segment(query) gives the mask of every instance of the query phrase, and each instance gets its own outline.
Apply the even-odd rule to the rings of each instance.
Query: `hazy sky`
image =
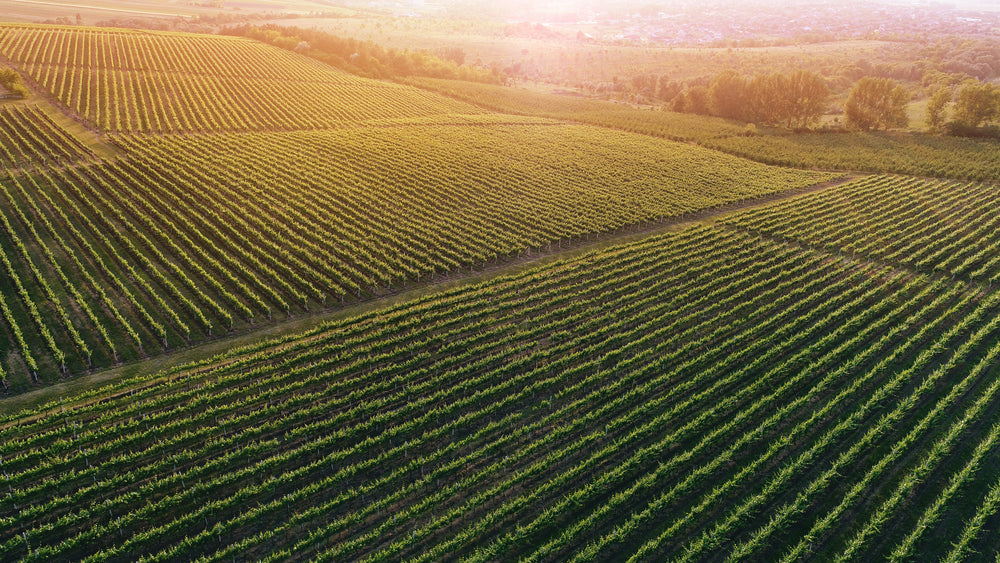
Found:
[[[630,6],[638,7],[654,5],[675,8],[694,6],[721,5],[739,7],[786,7],[805,4],[870,4],[921,5],[925,6],[936,4],[966,9],[1000,9],[1000,0],[835,0],[542,0],[530,2],[535,6],[551,8],[565,8],[582,7],[599,10],[602,6],[615,7]]]

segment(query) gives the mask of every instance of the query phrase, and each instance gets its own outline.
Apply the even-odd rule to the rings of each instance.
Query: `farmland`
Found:
[[[664,138],[694,142],[706,147],[763,163],[800,168],[902,174],[993,182],[1000,173],[1000,150],[994,140],[962,138],[895,132],[844,132],[834,133],[812,132],[792,134],[787,131],[756,127],[749,133],[744,125],[718,118],[638,108],[628,105],[522,89],[507,89],[498,86],[414,77],[409,82],[482,107],[506,113],[568,120]]]
[[[724,48],[656,45],[605,40],[597,42],[578,41],[575,37],[578,31],[595,33],[585,25],[547,26],[543,33],[550,37],[533,37],[505,31],[509,25],[488,21],[423,18],[362,17],[349,18],[305,18],[293,20],[276,19],[269,22],[278,25],[324,30],[339,36],[350,37],[400,49],[425,49],[431,52],[444,46],[463,50],[467,60],[509,68],[516,65],[520,70],[519,75],[554,83],[607,82],[637,74],[668,74],[674,79],[687,79],[733,67],[770,71],[823,66],[830,67],[863,59],[881,63],[904,61],[914,56],[915,46],[895,41],[840,41],[829,43],[732,49]]]
[[[720,556],[775,558],[858,553],[959,555],[988,547],[981,520],[996,509],[997,386],[991,361],[1000,349],[999,296],[965,282],[945,280],[725,228],[695,227],[392,307],[190,366],[93,391],[76,406],[49,405],[18,426],[8,417],[2,456],[12,494],[1,500],[4,557],[122,559],[229,558],[435,559],[443,555],[484,559],[698,558]],[[964,538],[953,546],[940,536]]]
[[[34,376],[42,364],[42,378],[60,369],[78,370],[141,356],[289,314],[372,296],[384,289],[498,261],[596,234],[781,190],[815,184],[832,176],[751,165],[724,155],[664,141],[651,145],[624,134],[612,133],[634,152],[624,160],[604,147],[608,135],[580,126],[510,125],[492,127],[422,126],[375,128],[368,131],[117,139],[130,156],[118,161],[79,167],[50,167],[0,178],[0,193],[8,207],[2,212],[9,281],[37,280],[41,293],[26,285],[19,302],[8,301],[17,330],[43,335],[42,350],[25,340],[18,348]],[[70,324],[66,310],[83,310],[85,317]],[[454,142],[464,145],[463,154],[449,150]],[[526,177],[535,179],[531,190],[524,190]],[[483,155],[470,162],[464,154]],[[704,170],[701,180],[691,172]]]
[[[223,4],[212,2],[166,2],[146,0],[110,0],[98,2],[89,0],[76,0],[71,4],[47,0],[13,0],[4,7],[4,19],[8,21],[35,22],[62,19],[95,26],[114,18],[141,18],[152,24],[171,22],[190,22],[195,18],[217,16]],[[322,12],[328,14],[352,15],[355,11],[344,9],[336,9],[324,2],[314,2],[310,0],[254,0],[250,2],[226,2],[224,6],[227,12],[239,13],[245,10],[254,10],[271,14],[288,13]]]
[[[94,157],[92,151],[54,122],[43,112],[36,107],[12,106],[8,107],[0,106],[0,166],[10,169],[32,164],[54,163],[53,164],[76,162],[89,157]]]
[[[589,124],[682,141],[700,141],[713,138],[744,134],[745,127],[723,119],[638,108],[628,105],[611,103],[577,96],[561,95],[519,88],[507,88],[493,85],[466,83],[457,81],[427,78],[410,78],[407,83],[439,92],[450,97],[498,112],[576,121]]]
[[[2,381],[16,391],[71,373],[140,358],[279,319],[382,294],[387,290],[502,261],[630,226],[828,181],[835,175],[763,166],[697,147],[540,118],[497,114],[417,89],[353,77],[284,51],[244,40],[127,32],[101,32],[12,26],[3,29],[7,47],[56,98],[104,131],[123,156],[101,160],[36,108],[16,105],[0,114],[9,116],[8,172],[0,177],[2,212],[6,330],[9,336]],[[269,76],[325,88],[316,110],[304,102],[289,112],[262,115],[242,97],[220,94],[217,103],[152,103],[134,90],[89,90],[80,86],[83,63],[68,64],[59,56],[78,43],[77,55],[92,64],[100,81],[129,67],[133,79],[179,74],[194,93],[214,80]],[[173,49],[188,56],[176,59],[139,56],[145,49],[156,54]],[[368,92],[391,92],[396,109]],[[325,112],[331,122],[300,121]],[[174,130],[173,123],[188,134],[162,134]],[[353,93],[339,98],[341,87]]]
[[[388,82],[354,76],[293,52],[242,38],[60,26],[0,24],[0,61],[23,75],[31,96],[0,106],[0,465],[8,491],[0,499],[0,560],[57,561],[439,561],[973,560],[997,552],[1000,511],[1000,261],[996,143],[899,133],[795,135],[713,118],[427,78]]]
[[[1000,224],[991,210],[996,208],[999,194],[995,186],[955,182],[936,182],[903,177],[873,177],[866,180],[829,190],[816,197],[806,197],[779,209],[769,208],[749,213],[730,223],[734,227],[814,247],[849,253],[855,257],[878,261],[922,272],[966,280],[990,287],[1000,280],[1000,249],[997,242]]]
[[[484,113],[477,108],[410,88],[360,78],[336,72],[308,58],[246,40],[213,36],[130,32],[108,30],[21,26],[0,26],[0,51],[59,101],[100,129],[115,132],[152,132],[296,130],[340,126],[380,119],[419,117],[452,113]]]

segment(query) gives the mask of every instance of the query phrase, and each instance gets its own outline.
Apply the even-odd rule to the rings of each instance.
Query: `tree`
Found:
[[[778,73],[763,75],[755,75],[748,85],[747,96],[747,120],[769,125],[776,125],[782,123],[787,113],[783,96],[788,87],[786,75]]]
[[[693,86],[685,90],[684,95],[684,112],[702,115],[707,115],[709,112],[709,103],[708,88],[704,86]]]
[[[657,78],[655,75],[635,75],[630,80],[630,88],[632,93],[638,96],[639,100],[646,100],[654,98],[656,90]]]
[[[864,77],[858,81],[852,89],[844,108],[845,124],[850,128],[865,131],[873,129],[886,129],[894,127],[905,127],[908,123],[906,108],[910,96],[906,89],[891,79]]]
[[[460,46],[446,46],[438,48],[435,52],[439,58],[453,62],[458,65],[463,65],[466,58],[466,53]]]
[[[715,76],[707,89],[700,86],[689,88],[683,93],[683,97],[673,104],[674,111],[684,111],[690,113],[706,113],[706,109],[713,114],[721,117],[789,127],[805,127],[816,121],[823,113],[829,93],[824,79],[820,75],[800,69],[789,74],[775,73],[755,76],[749,79],[731,70],[726,70]],[[701,98],[704,91],[708,108],[703,108]]]
[[[786,114],[787,126],[790,128],[794,126],[806,127],[817,121],[824,112],[829,95],[829,90],[822,76],[813,72],[802,70],[796,70],[791,73],[787,80],[787,87],[780,94],[784,101],[781,105]]]
[[[975,79],[971,79],[964,82],[955,94],[955,116],[957,120],[968,127],[975,128],[984,122],[994,120],[1000,112],[1000,88],[988,83],[982,83]]]
[[[927,116],[926,121],[929,128],[935,131],[940,130],[944,122],[944,110],[946,106],[951,100],[953,96],[951,89],[941,85],[930,97],[926,107]]]
[[[747,116],[747,107],[748,83],[746,78],[731,70],[720,72],[711,82],[708,92],[710,111],[717,116],[732,119],[744,120]]]
[[[668,109],[674,112],[681,113],[685,111],[686,101],[686,91],[682,90],[671,99],[668,105]]]
[[[681,86],[676,80],[670,80],[669,76],[665,75],[659,77],[657,84],[656,95],[658,99],[666,101],[674,99],[681,90]]]

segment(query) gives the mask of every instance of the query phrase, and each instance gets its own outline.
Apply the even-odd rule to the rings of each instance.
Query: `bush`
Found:
[[[945,127],[948,134],[952,136],[962,137],[983,138],[1000,138],[1000,126],[994,125],[990,125],[979,127],[974,127],[963,121],[956,120],[947,123]]]
[[[2,68],[0,71],[0,84],[10,92],[23,98],[27,96],[29,92],[23,83],[22,79],[18,73],[12,69],[6,68]]]

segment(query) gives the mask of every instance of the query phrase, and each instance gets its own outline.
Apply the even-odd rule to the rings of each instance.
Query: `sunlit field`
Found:
[[[847,14],[829,7],[735,2],[687,6],[611,2],[487,3],[121,2],[75,4],[16,1],[0,9],[0,463],[7,487],[0,499],[0,561],[784,561],[803,560],[982,561],[1000,551],[1000,379],[1000,218],[1000,53],[992,40],[1000,14],[971,6],[899,6],[860,2]]]

